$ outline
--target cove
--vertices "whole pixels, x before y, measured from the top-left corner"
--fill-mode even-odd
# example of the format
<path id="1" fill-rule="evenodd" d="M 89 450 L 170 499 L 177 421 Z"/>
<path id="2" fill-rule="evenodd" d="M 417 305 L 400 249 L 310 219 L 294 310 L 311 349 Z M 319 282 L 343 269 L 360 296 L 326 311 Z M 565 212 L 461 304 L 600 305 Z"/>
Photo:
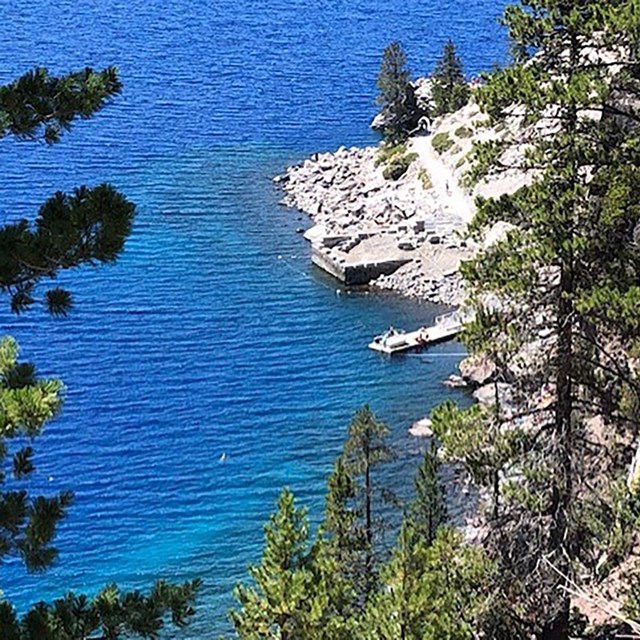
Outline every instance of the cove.
<path id="1" fill-rule="evenodd" d="M 61 377 L 68 389 L 63 414 L 36 444 L 38 473 L 33 490 L 73 489 L 77 501 L 59 533 L 60 561 L 44 576 L 28 576 L 16 565 L 5 566 L 1 588 L 19 607 L 61 595 L 68 589 L 94 591 L 112 580 L 127 587 L 145 587 L 158 577 L 180 579 L 201 576 L 204 582 L 197 618 L 181 637 L 212 637 L 229 629 L 225 617 L 233 584 L 246 576 L 246 565 L 259 559 L 264 523 L 282 486 L 288 485 L 315 514 L 321 513 L 324 482 L 354 409 L 366 402 L 391 426 L 399 457 L 388 478 L 399 488 L 407 485 L 421 446 L 405 433 L 410 424 L 453 393 L 439 383 L 456 368 L 458 344 L 439 346 L 432 356 L 385 360 L 365 348 L 371 337 L 390 324 L 411 328 L 431 319 L 437 309 L 386 296 L 336 294 L 337 283 L 310 269 L 308 248 L 294 229 L 302 224 L 295 212 L 283 210 L 271 177 L 313 152 L 376 142 L 367 125 L 374 114 L 375 78 L 382 49 L 393 38 L 402 40 L 415 73 L 429 70 L 448 36 L 455 38 L 470 74 L 488 67 L 505 56 L 505 43 L 495 21 L 503 2 L 355 2 L 155 0 L 38 1 L 3 7 L 0 35 L 6 58 L 0 81 L 6 82 L 38 63 L 58 73 L 85 66 L 118 65 L 126 87 L 123 95 L 91 121 L 81 123 L 56 147 L 1 141 L 2 222 L 33 216 L 40 203 L 54 191 L 110 180 L 138 205 L 138 219 L 122 259 L 113 267 L 67 274 L 63 281 L 76 294 L 76 309 L 67 320 L 53 320 L 36 311 L 16 318 L 0 307 L 1 332 L 18 338 L 24 358 L 35 361 L 41 374 Z"/>

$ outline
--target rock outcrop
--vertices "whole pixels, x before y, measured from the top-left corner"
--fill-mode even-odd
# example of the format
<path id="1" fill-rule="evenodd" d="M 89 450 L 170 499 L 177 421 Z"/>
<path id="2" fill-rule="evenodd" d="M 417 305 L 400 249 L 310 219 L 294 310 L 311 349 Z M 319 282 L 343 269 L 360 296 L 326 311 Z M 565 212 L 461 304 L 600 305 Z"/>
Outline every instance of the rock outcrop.
<path id="1" fill-rule="evenodd" d="M 376 287 L 397 292 L 414 298 L 455 305 L 461 302 L 464 294 L 458 272 L 460 261 L 472 254 L 462 238 L 465 226 L 461 216 L 450 210 L 429 181 L 427 170 L 416 159 L 399 180 L 386 180 L 383 175 L 383 167 L 376 164 L 377 147 L 343 149 L 333 153 L 317 154 L 299 165 L 289 168 L 286 174 L 275 179 L 286 192 L 282 204 L 300 209 L 308 214 L 316 225 L 304 235 L 312 244 L 316 263 L 348 283 L 348 274 L 359 268 L 359 273 L 372 276 L 365 281 Z"/>
<path id="2" fill-rule="evenodd" d="M 432 135 L 419 135 L 410 139 L 406 151 L 413 160 L 405 174 L 397 180 L 384 179 L 384 164 L 377 166 L 376 159 L 379 147 L 339 149 L 334 153 L 316 154 L 275 179 L 285 190 L 284 205 L 302 210 L 309 215 L 316 226 L 305 235 L 311 243 L 314 262 L 348 284 L 368 284 L 419 299 L 454 305 L 460 304 L 465 297 L 458 269 L 461 261 L 472 256 L 478 247 L 463 240 L 467 224 L 475 213 L 474 196 L 496 196 L 511 193 L 532 180 L 532 176 L 513 171 L 472 183 L 469 179 L 470 160 L 474 143 L 503 138 L 507 130 L 491 126 L 472 99 L 465 107 L 432 123 Z M 429 79 L 420 79 L 414 85 L 416 100 L 424 107 L 432 97 Z M 503 238 L 511 227 L 501 222 L 487 238 L 487 244 Z M 522 124 L 516 113 L 507 126 L 517 129 Z M 507 150 L 513 155 L 523 154 L 525 144 Z"/>

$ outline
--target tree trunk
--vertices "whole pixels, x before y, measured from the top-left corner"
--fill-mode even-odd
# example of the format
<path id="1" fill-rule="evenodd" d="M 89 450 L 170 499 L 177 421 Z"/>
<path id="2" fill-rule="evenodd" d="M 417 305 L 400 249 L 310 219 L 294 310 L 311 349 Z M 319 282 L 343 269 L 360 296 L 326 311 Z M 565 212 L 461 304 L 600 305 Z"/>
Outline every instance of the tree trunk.
<path id="1" fill-rule="evenodd" d="M 573 492 L 572 481 L 572 458 L 571 453 L 572 433 L 573 395 L 572 383 L 573 369 L 573 327 L 574 303 L 573 256 L 569 253 L 562 261 L 559 300 L 557 310 L 557 333 L 558 337 L 555 368 L 557 376 L 555 422 L 552 447 L 552 520 L 549 536 L 548 560 L 554 567 L 549 569 L 555 593 L 550 596 L 558 599 L 557 607 L 552 612 L 552 617 L 543 629 L 541 640 L 569 640 L 570 596 L 561 590 L 571 572 L 571 562 L 566 550 L 570 535 L 569 514 Z M 574 224 L 571 218 L 569 225 Z"/>
<path id="2" fill-rule="evenodd" d="M 365 464 L 365 517 L 366 537 L 368 546 L 372 547 L 372 520 L 371 497 L 371 486 L 370 469 L 368 461 Z"/>
<path id="3" fill-rule="evenodd" d="M 558 247 L 561 269 L 556 321 L 558 338 L 555 367 L 556 373 L 556 401 L 552 459 L 553 491 L 552 520 L 549 536 L 549 559 L 553 566 L 547 570 L 552 572 L 552 582 L 555 593 L 550 594 L 552 599 L 557 597 L 557 605 L 552 608 L 552 617 L 543 629 L 542 640 L 569 640 L 570 596 L 563 589 L 572 572 L 572 564 L 568 549 L 570 545 L 570 510 L 573 497 L 572 474 L 572 440 L 574 347 L 573 342 L 575 292 L 573 242 L 575 225 L 579 224 L 578 215 L 578 203 L 574 200 L 571 207 L 565 211 L 560 224 L 564 226 L 563 240 Z M 571 66 L 569 81 L 578 62 L 580 49 L 576 33 L 571 33 L 569 47 Z M 572 104 L 568 110 L 566 130 L 569 137 L 575 139 L 578 121 L 576 105 Z M 579 182 L 575 156 L 569 159 L 570 174 L 565 187 L 573 190 Z"/>
<path id="4" fill-rule="evenodd" d="M 365 601 L 367 601 L 373 585 L 372 575 L 373 573 L 373 545 L 372 522 L 372 508 L 371 504 L 372 498 L 371 478 L 370 469 L 370 456 L 369 443 L 368 440 L 365 444 L 364 456 L 365 460 L 365 505 L 366 551 L 365 560 L 366 566 L 365 585 Z"/>

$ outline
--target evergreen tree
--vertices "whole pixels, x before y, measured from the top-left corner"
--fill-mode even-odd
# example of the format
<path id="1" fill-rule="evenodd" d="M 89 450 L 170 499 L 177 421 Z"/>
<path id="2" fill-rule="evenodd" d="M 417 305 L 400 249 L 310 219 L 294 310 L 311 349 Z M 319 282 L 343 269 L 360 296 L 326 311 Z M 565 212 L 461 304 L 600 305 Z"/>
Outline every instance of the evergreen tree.
<path id="1" fill-rule="evenodd" d="M 421 590 L 426 569 L 428 548 L 406 521 L 402 526 L 390 562 L 381 569 L 381 588 L 371 597 L 358 628 L 358 636 L 362 638 L 378 638 L 382 640 L 405 640 L 423 638 L 423 625 L 425 610 L 425 604 Z"/>
<path id="2" fill-rule="evenodd" d="M 395 40 L 385 48 L 377 80 L 377 86 L 379 91 L 377 101 L 382 107 L 390 107 L 398 104 L 404 99 L 410 80 L 410 74 L 407 68 L 407 62 L 406 55 L 400 43 Z"/>
<path id="3" fill-rule="evenodd" d="M 0 87 L 0 137 L 10 135 L 27 140 L 43 140 L 50 145 L 60 141 L 62 133 L 70 130 L 76 118 L 89 119 L 107 104 L 109 100 L 121 92 L 122 86 L 116 67 L 110 67 L 97 72 L 89 68 L 59 77 L 51 76 L 46 68 L 37 68 L 26 73 L 11 84 Z"/>
<path id="4" fill-rule="evenodd" d="M 240 607 L 230 615 L 238 636 L 248 640 L 267 637 L 303 640 L 349 640 L 360 621 L 369 596 L 375 587 L 375 568 L 373 548 L 375 521 L 372 504 L 374 491 L 372 469 L 390 457 L 390 452 L 384 440 L 388 431 L 386 425 L 377 420 L 369 408 L 365 407 L 357 412 L 349 428 L 349 436 L 342 455 L 337 459 L 329 479 L 325 516 L 315 540 L 311 541 L 306 511 L 295 506 L 293 495 L 285 489 L 278 502 L 278 509 L 265 528 L 265 544 L 261 565 L 249 569 L 253 584 L 248 586 L 238 585 L 234 594 Z"/>
<path id="5" fill-rule="evenodd" d="M 471 640 L 476 637 L 476 622 L 483 616 L 489 605 L 487 587 L 493 572 L 493 567 L 481 550 L 464 544 L 459 534 L 446 527 L 439 530 L 430 547 L 405 522 L 402 529 L 391 560 L 382 570 L 382 587 L 371 599 L 356 635 L 360 640 L 439 640 L 446 638 L 453 640 Z"/>
<path id="6" fill-rule="evenodd" d="M 22 312 L 39 300 L 52 314 L 65 315 L 73 305 L 70 292 L 58 287 L 50 288 L 41 299 L 37 296 L 36 286 L 40 281 L 55 278 L 61 270 L 80 266 L 114 262 L 131 230 L 135 206 L 108 184 L 92 187 L 79 187 L 71 194 L 56 193 L 43 204 L 33 224 L 26 220 L 0 227 L 0 291 L 9 295 L 13 312 Z M 88 69 L 59 77 L 51 76 L 44 68 L 37 68 L 8 85 L 0 87 L 0 138 L 11 134 L 19 139 L 36 140 L 41 139 L 50 144 L 58 143 L 63 132 L 71 128 L 74 120 L 90 118 L 122 90 L 115 67 L 98 72 Z"/>
<path id="7" fill-rule="evenodd" d="M 378 93 L 377 102 L 381 109 L 381 117 L 383 121 L 382 131 L 387 141 L 394 143 L 403 141 L 416 126 L 422 114 L 418 108 L 414 89 L 410 82 L 410 74 L 407 68 L 406 56 L 400 42 L 393 42 L 385 48 L 377 80 Z"/>
<path id="8" fill-rule="evenodd" d="M 265 545 L 260 566 L 250 567 L 249 573 L 256 586 L 237 586 L 234 594 L 242 609 L 231 613 L 231 619 L 240 638 L 255 638 L 271 636 L 284 639 L 299 637 L 308 622 L 309 611 L 308 607 L 311 583 L 313 575 L 308 569 L 310 562 L 309 526 L 306 511 L 295 506 L 293 493 L 285 489 L 279 498 L 276 512 L 265 527 Z"/>
<path id="9" fill-rule="evenodd" d="M 375 564 L 374 541 L 376 525 L 373 512 L 375 489 L 373 475 L 375 467 L 392 459 L 394 454 L 385 441 L 389 431 L 386 424 L 377 419 L 369 407 L 365 406 L 357 411 L 348 429 L 348 435 L 343 454 L 345 468 L 358 482 L 355 498 L 357 502 L 357 512 L 360 517 L 365 546 L 364 558 L 364 601 L 375 584 Z"/>
<path id="10" fill-rule="evenodd" d="M 136 591 L 122 594 L 115 585 L 108 586 L 93 598 L 70 593 L 51 604 L 41 602 L 31 609 L 19 623 L 11 606 L 5 602 L 0 602 L 0 630 L 3 640 L 71 640 L 115 640 L 119 638 L 147 638 L 151 640 L 158 638 L 158 632 L 163 629 L 168 614 L 175 627 L 184 627 L 193 613 L 193 602 L 199 583 L 196 581 L 177 586 L 158 580 L 148 596 Z"/>
<path id="11" fill-rule="evenodd" d="M 62 386 L 58 380 L 36 378 L 35 368 L 32 364 L 18 362 L 18 345 L 13 339 L 5 338 L 0 341 L 0 462 L 3 468 L 0 479 L 4 485 L 12 477 L 18 483 L 27 481 L 35 471 L 33 442 L 41 433 L 47 423 L 57 416 L 62 404 Z M 50 567 L 57 557 L 57 551 L 52 545 L 56 527 L 71 503 L 72 495 L 68 492 L 60 493 L 57 497 L 30 496 L 27 490 L 15 489 L 3 491 L 0 496 L 3 507 L 0 520 L 2 539 L 0 547 L 0 561 L 5 561 L 7 557 L 18 556 L 30 571 L 42 571 Z M 13 442 L 20 443 L 11 448 Z"/>
<path id="12" fill-rule="evenodd" d="M 432 442 L 430 447 L 426 452 L 422 463 L 418 469 L 414 482 L 415 488 L 415 498 L 409 509 L 408 518 L 415 532 L 424 542 L 425 546 L 430 546 L 435 539 L 438 529 L 445 524 L 448 518 L 444 489 L 439 480 L 438 473 L 440 465 L 438 458 L 436 445 Z"/>
<path id="13" fill-rule="evenodd" d="M 72 503 L 72 494 L 66 490 L 55 496 L 31 495 L 28 483 L 36 470 L 33 443 L 45 427 L 59 412 L 62 402 L 62 386 L 58 381 L 38 379 L 33 365 L 19 362 L 16 341 L 6 338 L 0 341 L 0 467 L 0 561 L 16 556 L 31 572 L 46 571 L 58 558 L 54 543 L 57 527 Z M 38 301 L 36 287 L 41 280 L 55 278 L 61 270 L 78 266 L 112 262 L 117 258 L 130 231 L 135 207 L 111 186 L 105 184 L 94 188 L 80 187 L 71 195 L 57 193 L 43 204 L 33 225 L 26 220 L 0 227 L 0 291 L 9 295 L 13 312 L 22 312 Z M 137 591 L 121 593 L 115 585 L 108 586 L 94 598 L 71 593 L 51 604 L 40 602 L 19 618 L 9 601 L 0 599 L 0 637 L 9 640 L 85 640 L 89 638 L 116 640 L 123 637 L 157 638 L 169 615 L 173 625 L 184 626 L 193 614 L 193 603 L 199 580 L 177 585 L 159 581 L 147 596 Z M 89 69 L 59 77 L 50 76 L 45 69 L 35 69 L 11 84 L 0 88 L 0 137 L 11 135 L 20 139 L 43 140 L 48 144 L 56 144 L 77 118 L 90 118 L 122 89 L 114 67 L 98 72 Z M 41 300 L 53 315 L 65 315 L 72 306 L 71 294 L 60 288 L 50 288 Z"/>
<path id="14" fill-rule="evenodd" d="M 18 361 L 18 347 L 14 340 L 5 337 L 0 343 L 0 484 L 7 487 L 0 492 L 0 562 L 17 557 L 31 572 L 42 572 L 51 567 L 58 557 L 54 542 L 57 527 L 71 505 L 73 496 L 67 491 L 54 496 L 32 495 L 29 490 L 29 482 L 36 472 L 34 442 L 48 423 L 57 416 L 62 404 L 62 385 L 57 380 L 37 378 L 33 365 Z M 85 640 L 90 637 L 115 639 L 123 637 L 155 638 L 165 622 L 165 616 L 170 613 L 173 624 L 183 627 L 193 613 L 193 603 L 199 580 L 175 586 L 160 580 L 147 597 L 137 591 L 121 594 L 115 585 L 109 586 L 94 598 L 70 593 L 52 604 L 40 603 L 34 606 L 20 620 L 9 602 L 0 599 L 0 638 L 14 640 Z"/>
<path id="15" fill-rule="evenodd" d="M 447 512 L 444 500 L 444 491 L 438 480 L 439 463 L 435 444 L 431 444 L 414 479 L 416 494 L 405 515 L 391 559 L 381 570 L 381 583 L 378 592 L 370 599 L 358 629 L 363 638 L 376 638 L 392 640 L 422 639 L 428 635 L 426 619 L 430 609 L 432 597 L 425 588 L 430 578 L 426 574 L 430 556 L 429 547 L 434 543 L 447 518 Z"/>
<path id="16" fill-rule="evenodd" d="M 350 474 L 344 455 L 338 458 L 330 477 L 325 518 L 315 541 L 311 542 L 306 511 L 295 506 L 293 495 L 287 489 L 281 494 L 277 510 L 265 528 L 265 544 L 261 565 L 250 568 L 252 585 L 236 587 L 235 596 L 241 606 L 230 614 L 238 636 L 244 639 L 275 638 L 294 640 L 439 640 L 443 638 L 471 640 L 475 623 L 490 610 L 487 585 L 494 571 L 493 565 L 482 551 L 464 543 L 461 536 L 448 527 L 440 526 L 431 541 L 424 534 L 436 528 L 434 514 L 441 520 L 445 515 L 440 493 L 433 490 L 432 482 L 437 480 L 437 462 L 431 449 L 416 480 L 419 495 L 414 516 L 407 514 L 388 564 L 375 568 L 381 579 L 373 581 L 369 574 L 369 553 L 363 515 L 358 499 L 359 485 Z M 362 454 L 367 448 L 378 452 L 369 459 L 387 460 L 386 427 L 365 407 L 358 412 L 350 427 L 349 453 L 358 460 L 356 468 L 363 470 L 367 456 Z"/>
<path id="17" fill-rule="evenodd" d="M 476 152 L 477 174 L 504 168 L 503 153 L 510 145 L 525 145 L 518 168 L 531 174 L 531 183 L 513 195 L 481 202 L 474 232 L 505 219 L 517 228 L 464 268 L 478 314 L 466 337 L 472 350 L 495 355 L 498 381 L 513 383 L 508 404 L 497 388 L 494 411 L 474 410 L 474 416 L 448 408 L 435 414 L 434 427 L 452 457 L 461 457 L 471 471 L 487 470 L 475 477 L 489 488 L 498 487 L 488 524 L 487 546 L 500 562 L 498 589 L 515 637 L 566 640 L 570 635 L 570 585 L 590 575 L 600 578 L 625 551 L 614 550 L 612 515 L 620 511 L 619 501 L 609 488 L 624 475 L 632 452 L 624 443 L 637 438 L 637 425 L 623 412 L 623 396 L 639 397 L 638 380 L 628 353 L 637 341 L 640 273 L 640 256 L 633 235 L 640 221 L 637 185 L 640 163 L 636 105 L 638 97 L 637 35 L 640 25 L 636 2 L 618 2 L 542 0 L 509 7 L 504 15 L 517 56 L 512 66 L 494 73 L 478 100 L 494 121 L 508 119 L 510 126 L 503 140 L 479 145 Z M 463 424 L 473 429 L 477 435 L 460 434 Z M 468 446 L 474 440 L 483 443 L 482 450 Z"/>
<path id="18" fill-rule="evenodd" d="M 364 525 L 362 519 L 362 510 L 358 502 L 359 487 L 347 468 L 343 456 L 339 456 L 335 463 L 332 473 L 329 478 L 325 512 L 321 535 L 326 547 L 326 551 L 335 563 L 334 580 L 344 586 L 345 597 L 340 604 L 342 615 L 347 619 L 362 606 L 363 595 L 366 591 L 369 572 L 367 564 L 370 550 Z"/>
<path id="19" fill-rule="evenodd" d="M 454 112 L 466 105 L 469 99 L 470 92 L 464 76 L 462 63 L 457 53 L 455 44 L 452 40 L 448 40 L 443 49 L 441 57 L 436 64 L 432 77 L 432 98 L 434 106 L 434 115 L 439 116 Z"/>
<path id="20" fill-rule="evenodd" d="M 248 586 L 238 585 L 233 593 L 241 608 L 230 613 L 238 638 L 249 640 L 270 637 L 282 640 L 339 640 L 348 638 L 348 622 L 342 614 L 340 603 L 343 599 L 342 585 L 337 576 L 335 563 L 331 555 L 327 554 L 321 539 L 311 544 L 306 509 L 296 508 L 293 494 L 285 488 L 278 501 L 278 509 L 265 527 L 265 544 L 261 564 L 249 569 L 253 584 Z"/>

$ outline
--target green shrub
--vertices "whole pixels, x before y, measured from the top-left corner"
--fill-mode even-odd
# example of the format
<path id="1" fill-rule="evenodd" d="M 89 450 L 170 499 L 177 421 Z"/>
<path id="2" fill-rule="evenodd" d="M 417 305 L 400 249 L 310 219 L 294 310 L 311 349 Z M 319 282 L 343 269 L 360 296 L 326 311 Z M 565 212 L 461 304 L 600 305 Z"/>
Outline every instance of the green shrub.
<path id="1" fill-rule="evenodd" d="M 473 189 L 480 182 L 480 178 L 471 171 L 467 170 L 467 171 L 462 178 L 460 182 L 461 186 L 466 189 Z"/>
<path id="2" fill-rule="evenodd" d="M 422 182 L 423 189 L 428 190 L 432 188 L 432 182 L 429 174 L 425 167 L 421 167 L 418 174 L 418 179 Z"/>
<path id="3" fill-rule="evenodd" d="M 395 156 L 405 154 L 406 150 L 406 145 L 402 143 L 398 144 L 393 144 L 383 143 L 377 151 L 374 163 L 376 167 L 387 163 Z"/>
<path id="4" fill-rule="evenodd" d="M 433 136 L 432 141 L 432 145 L 436 152 L 441 155 L 450 149 L 454 145 L 454 141 L 451 138 L 448 132 L 442 132 Z"/>
<path id="5" fill-rule="evenodd" d="M 486 118 L 486 119 L 477 120 L 473 127 L 477 130 L 489 128 L 492 124 L 492 122 L 490 118 Z"/>
<path id="6" fill-rule="evenodd" d="M 406 153 L 401 155 L 397 154 L 395 155 L 388 161 L 383 173 L 384 178 L 388 180 L 397 180 L 405 174 L 411 164 L 418 156 L 414 153 Z"/>
<path id="7" fill-rule="evenodd" d="M 620 480 L 611 483 L 607 488 L 604 495 L 596 500 L 583 500 L 578 509 L 584 529 L 588 534 L 584 541 L 581 560 L 603 578 L 627 557 L 633 545 L 634 534 L 640 520 L 640 512 L 638 499 L 630 494 L 624 481 Z"/>
<path id="8" fill-rule="evenodd" d="M 374 162 L 376 167 L 384 164 L 383 177 L 388 180 L 396 180 L 403 176 L 411 164 L 418 156 L 414 153 L 407 153 L 406 145 L 402 143 L 396 144 L 383 143 L 378 149 Z"/>
<path id="9" fill-rule="evenodd" d="M 455 130 L 455 135 L 459 138 L 468 138 L 472 136 L 472 130 L 465 126 L 462 126 Z"/>
<path id="10" fill-rule="evenodd" d="M 468 160 L 466 155 L 465 155 L 458 160 L 456 164 L 456 169 L 458 169 L 462 167 L 467 161 Z"/>

